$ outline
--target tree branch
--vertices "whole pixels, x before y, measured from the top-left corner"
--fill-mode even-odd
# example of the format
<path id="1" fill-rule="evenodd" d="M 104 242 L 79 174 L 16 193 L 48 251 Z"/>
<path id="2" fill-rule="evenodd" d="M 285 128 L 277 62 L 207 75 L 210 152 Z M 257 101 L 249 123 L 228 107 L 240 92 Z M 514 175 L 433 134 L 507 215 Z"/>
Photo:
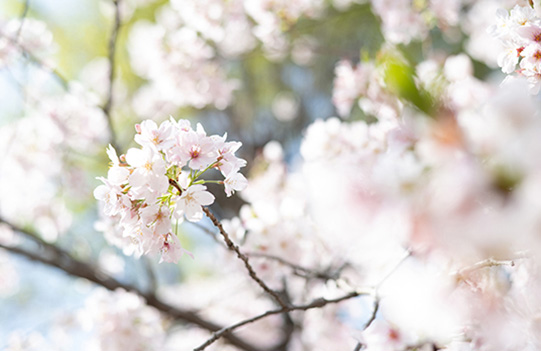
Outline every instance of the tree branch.
<path id="1" fill-rule="evenodd" d="M 379 297 L 375 295 L 374 302 L 372 313 L 369 319 L 363 328 L 363 330 L 365 330 L 373 323 L 376 318 L 377 313 L 379 309 Z"/>
<path id="2" fill-rule="evenodd" d="M 106 117 L 110 134 L 110 143 L 117 151 L 118 149 L 116 142 L 116 134 L 112 122 L 111 112 L 113 104 L 114 87 L 115 69 L 115 65 L 116 45 L 121 22 L 120 17 L 120 8 L 119 4 L 120 0 L 112 0 L 114 7 L 114 22 L 113 27 L 109 41 L 108 48 L 109 76 L 108 78 L 107 97 L 102 109 Z"/>
<path id="3" fill-rule="evenodd" d="M 343 267 L 343 266 L 337 269 L 333 272 L 330 267 L 322 271 L 317 271 L 306 268 L 288 261 L 282 258 L 277 256 L 264 253 L 256 252 L 252 252 L 245 254 L 249 257 L 256 257 L 263 258 L 276 261 L 280 263 L 285 266 L 290 267 L 293 271 L 293 273 L 297 275 L 307 279 L 314 278 L 320 279 L 326 281 L 331 280 L 335 280 L 339 279 L 339 274 Z"/>
<path id="4" fill-rule="evenodd" d="M 20 35 L 24 24 L 24 22 L 28 13 L 30 0 L 25 0 L 23 10 L 20 17 L 20 22 L 21 22 L 16 34 L 17 41 Z"/>
<path id="5" fill-rule="evenodd" d="M 14 231 L 19 233 L 23 235 L 37 244 L 41 247 L 50 251 L 51 254 L 56 255 L 59 259 L 70 255 L 66 251 L 55 245 L 49 243 L 44 240 L 35 233 L 31 231 L 18 226 L 0 216 L 0 222 L 8 226 Z"/>
<path id="6" fill-rule="evenodd" d="M 515 266 L 515 262 L 512 260 L 497 260 L 492 258 L 488 258 L 488 259 L 483 260 L 474 264 L 474 265 L 464 268 L 453 274 L 461 276 L 465 274 L 467 274 L 479 269 L 492 267 L 497 266 L 508 266 L 512 267 Z"/>
<path id="7" fill-rule="evenodd" d="M 221 337 L 230 333 L 240 327 L 257 321 L 272 315 L 295 311 L 304 311 L 316 308 L 321 308 L 329 304 L 334 304 L 363 295 L 371 294 L 370 291 L 357 290 L 346 294 L 340 297 L 333 299 L 329 299 L 321 298 L 315 299 L 309 303 L 302 305 L 292 305 L 273 310 L 268 311 L 256 316 L 239 322 L 228 327 L 222 329 L 214 333 L 213 336 L 200 346 L 194 349 L 193 351 L 202 351 Z"/>
<path id="8" fill-rule="evenodd" d="M 514 260 L 498 260 L 491 258 L 489 258 L 476 263 L 471 266 L 466 267 L 452 273 L 450 274 L 455 277 L 457 281 L 464 281 L 468 280 L 468 276 L 474 272 L 481 269 L 502 266 L 507 266 L 514 267 L 515 265 Z"/>
<path id="9" fill-rule="evenodd" d="M 216 226 L 223 237 L 229 249 L 235 252 L 238 258 L 242 260 L 251 278 L 267 293 L 274 298 L 275 301 L 283 308 L 288 308 L 288 304 L 286 304 L 278 294 L 278 293 L 267 286 L 258 276 L 251 265 L 247 256 L 242 253 L 237 245 L 233 243 L 228 234 L 226 233 L 221 224 L 208 208 L 202 207 L 204 212 L 211 220 L 215 226 Z"/>
<path id="10" fill-rule="evenodd" d="M 409 248 L 405 254 L 400 260 L 397 265 L 390 270 L 375 287 L 373 292 L 373 296 L 374 300 L 372 312 L 368 320 L 364 325 L 363 330 L 365 330 L 375 321 L 380 305 L 380 298 L 378 294 L 378 291 L 381 286 L 402 264 L 411 254 L 412 252 Z M 359 351 L 365 346 L 362 342 L 358 342 L 355 347 L 353 351 Z"/>
<path id="11" fill-rule="evenodd" d="M 7 39 L 7 40 L 24 54 L 23 56 L 30 61 L 30 62 L 44 70 L 49 72 L 60 84 L 64 90 L 68 90 L 69 84 L 69 80 L 65 77 L 58 71 L 54 68 L 48 65 L 36 56 L 17 41 L 17 39 L 11 37 L 4 34 L 2 36 Z"/>
<path id="12" fill-rule="evenodd" d="M 367 329 L 375 320 L 379 309 L 379 305 L 380 301 L 378 296 L 376 294 L 374 297 L 374 302 L 372 312 L 369 319 L 368 320 L 365 324 L 363 328 L 363 331 Z M 365 345 L 361 342 L 359 341 L 354 349 L 354 351 L 360 351 Z"/>
<path id="13" fill-rule="evenodd" d="M 175 307 L 163 302 L 151 292 L 145 293 L 134 286 L 122 283 L 111 277 L 94 266 L 73 257 L 67 252 L 56 246 L 45 242 L 35 234 L 27 230 L 22 229 L 1 218 L 0 222 L 8 225 L 11 229 L 28 237 L 37 243 L 42 247 L 48 249 L 49 255 L 43 255 L 18 247 L 10 246 L 0 243 L 0 247 L 10 252 L 44 264 L 50 266 L 60 269 L 69 274 L 76 277 L 84 278 L 109 290 L 113 291 L 119 288 L 136 293 L 145 299 L 148 305 L 153 307 L 176 320 L 179 320 L 190 323 L 204 329 L 214 332 L 224 329 L 223 327 L 213 322 L 201 318 L 195 311 L 187 310 Z M 225 334 L 224 338 L 227 342 L 245 351 L 260 351 L 263 349 L 231 334 Z"/>

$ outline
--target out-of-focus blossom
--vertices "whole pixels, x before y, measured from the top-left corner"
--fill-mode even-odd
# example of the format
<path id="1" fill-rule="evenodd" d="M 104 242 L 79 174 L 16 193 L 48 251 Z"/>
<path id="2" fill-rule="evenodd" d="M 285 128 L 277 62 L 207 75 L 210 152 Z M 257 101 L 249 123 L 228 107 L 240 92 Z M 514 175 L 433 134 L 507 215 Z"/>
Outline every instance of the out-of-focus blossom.
<path id="1" fill-rule="evenodd" d="M 55 46 L 53 40 L 53 36 L 45 23 L 39 20 L 31 18 L 27 18 L 23 20 L 19 19 L 13 19 L 5 23 L 0 23 L 0 67 L 15 63 L 16 59 L 21 58 L 24 51 L 29 53 L 49 62 L 51 54 L 55 52 Z"/>
<path id="2" fill-rule="evenodd" d="M 223 69 L 215 59 L 215 51 L 190 27 L 182 27 L 182 22 L 178 23 L 178 29 L 167 31 L 162 26 L 145 22 L 140 22 L 135 25 L 130 34 L 129 49 L 133 67 L 138 74 L 149 80 L 149 85 L 145 86 L 146 90 L 154 91 L 154 103 L 158 105 L 168 103 L 178 107 L 191 106 L 202 108 L 208 105 L 213 105 L 219 109 L 225 109 L 231 100 L 233 91 L 237 85 L 235 81 L 227 78 Z"/>
<path id="3" fill-rule="evenodd" d="M 335 75 L 332 99 L 339 116 L 344 118 L 348 117 L 355 102 L 357 102 L 360 109 L 366 114 L 382 120 L 387 119 L 394 120 L 400 115 L 402 107 L 401 103 L 396 96 L 390 94 L 387 88 L 383 82 L 383 76 L 382 71 L 373 61 L 361 62 L 354 67 L 350 61 L 339 61 L 335 69 Z"/>
<path id="4" fill-rule="evenodd" d="M 91 342 L 96 344 L 103 351 L 133 350 L 137 351 L 156 350 L 162 348 L 165 341 L 164 321 L 158 311 L 146 305 L 142 298 L 132 293 L 119 289 L 113 292 L 98 289 L 87 299 L 85 307 L 79 311 L 79 317 L 85 329 L 93 332 L 94 338 Z"/>

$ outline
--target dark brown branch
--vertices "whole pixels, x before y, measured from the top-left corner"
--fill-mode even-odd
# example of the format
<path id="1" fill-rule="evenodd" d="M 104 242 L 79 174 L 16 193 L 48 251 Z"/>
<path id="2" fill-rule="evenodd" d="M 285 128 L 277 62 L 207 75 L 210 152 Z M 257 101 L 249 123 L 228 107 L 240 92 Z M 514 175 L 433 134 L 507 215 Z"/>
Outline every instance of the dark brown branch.
<path id="1" fill-rule="evenodd" d="M 277 309 L 268 311 L 254 317 L 241 321 L 226 328 L 224 328 L 214 333 L 213 336 L 200 346 L 194 349 L 193 351 L 202 351 L 221 337 L 230 333 L 236 329 L 242 326 L 253 323 L 259 320 L 267 317 L 273 315 L 295 311 L 304 311 L 316 308 L 321 308 L 329 304 L 334 304 L 363 295 L 367 295 L 371 293 L 367 291 L 354 291 L 334 299 L 330 299 L 318 298 L 307 304 L 301 305 L 292 305 Z"/>
<path id="2" fill-rule="evenodd" d="M 295 264 L 288 261 L 280 257 L 274 255 L 258 252 L 251 252 L 246 254 L 247 256 L 252 257 L 256 257 L 268 259 L 279 262 L 281 264 L 291 268 L 295 271 L 299 271 L 307 275 L 312 274 L 314 274 L 314 271 Z"/>
<path id="3" fill-rule="evenodd" d="M 282 299 L 277 292 L 268 287 L 258 276 L 249 262 L 248 257 L 241 252 L 239 247 L 234 243 L 232 241 L 227 233 L 223 228 L 221 224 L 208 208 L 204 207 L 203 208 L 204 213 L 210 218 L 213 223 L 218 229 L 225 241 L 228 248 L 236 253 L 238 258 L 242 260 L 251 278 L 267 293 L 274 298 L 275 301 L 283 308 L 288 308 L 288 306 Z"/>
<path id="4" fill-rule="evenodd" d="M 107 97 L 102 109 L 105 115 L 108 124 L 110 135 L 110 142 L 113 147 L 118 150 L 116 143 L 116 134 L 112 122 L 111 110 L 112 110 L 114 96 L 114 80 L 116 71 L 115 68 L 115 64 L 116 46 L 121 23 L 120 16 L 120 8 L 119 4 L 120 0 L 112 0 L 114 7 L 114 22 L 113 27 L 109 41 L 108 48 L 109 75 L 108 78 Z"/>
<path id="5" fill-rule="evenodd" d="M 18 247 L 5 245 L 0 243 L 0 247 L 11 252 L 25 257 L 31 260 L 36 261 L 60 269 L 73 276 L 83 278 L 102 286 L 109 290 L 113 291 L 119 288 L 136 293 L 145 299 L 148 305 L 153 307 L 176 320 L 187 322 L 195 325 L 201 328 L 214 332 L 224 329 L 223 327 L 213 322 L 203 319 L 194 311 L 182 309 L 172 306 L 162 301 L 152 293 L 145 293 L 133 286 L 122 283 L 111 277 L 94 266 L 73 257 L 67 252 L 56 246 L 45 242 L 35 234 L 29 231 L 18 227 L 0 218 L 0 222 L 8 225 L 11 229 L 24 235 L 36 242 L 43 248 L 47 249 L 47 253 L 43 255 Z M 222 336 L 229 343 L 243 350 L 250 351 L 261 351 L 261 348 L 247 342 L 240 338 L 230 334 L 226 334 Z"/>
<path id="6" fill-rule="evenodd" d="M 291 341 L 297 326 L 290 313 L 281 313 L 282 325 L 281 327 L 282 335 L 281 339 L 268 351 L 284 351 L 288 350 L 288 346 Z M 282 295 L 288 304 L 291 304 L 291 299 L 288 290 L 288 285 L 286 277 L 282 277 L 282 284 L 283 286 Z"/>
<path id="7" fill-rule="evenodd" d="M 251 252 L 246 254 L 247 256 L 252 257 L 258 257 L 276 261 L 285 266 L 290 267 L 293 271 L 293 273 L 301 277 L 308 278 L 306 279 L 315 278 L 320 279 L 326 281 L 339 279 L 338 275 L 343 268 L 341 267 L 332 272 L 331 268 L 327 269 L 323 271 L 318 271 L 306 268 L 288 261 L 282 258 L 277 256 L 264 253 L 256 252 Z"/>
<path id="8" fill-rule="evenodd" d="M 172 179 L 169 179 L 169 184 L 177 189 L 179 193 L 179 196 L 182 195 L 182 190 L 176 181 Z"/>

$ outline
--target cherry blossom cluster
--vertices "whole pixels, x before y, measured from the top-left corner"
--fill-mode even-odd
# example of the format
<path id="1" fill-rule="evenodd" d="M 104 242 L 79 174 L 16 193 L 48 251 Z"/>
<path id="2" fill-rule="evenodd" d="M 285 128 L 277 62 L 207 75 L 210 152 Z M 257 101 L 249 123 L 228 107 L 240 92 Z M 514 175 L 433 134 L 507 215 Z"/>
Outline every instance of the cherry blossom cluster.
<path id="1" fill-rule="evenodd" d="M 253 29 L 253 33 L 261 42 L 266 54 L 270 59 L 277 60 L 283 59 L 287 55 L 289 47 L 288 39 L 285 33 L 290 28 L 302 17 L 311 18 L 317 18 L 322 12 L 324 8 L 324 2 L 320 0 L 271 1 L 267 0 L 259 0 L 249 1 L 245 0 L 244 5 L 246 13 L 254 20 L 256 25 Z"/>
<path id="2" fill-rule="evenodd" d="M 27 19 L 23 21 L 17 19 L 13 19 L 5 23 L 0 23 L 0 67 L 13 64 L 21 57 L 23 52 L 30 52 L 38 57 L 43 58 L 51 55 L 55 50 L 55 46 L 53 42 L 53 35 L 44 22 L 34 19 Z"/>
<path id="3" fill-rule="evenodd" d="M 518 74 L 527 78 L 530 85 L 531 92 L 536 95 L 541 87 L 541 18 L 536 10 L 530 6 L 521 6 L 517 5 L 509 11 L 503 9 L 499 9 L 496 14 L 496 24 L 489 28 L 492 35 L 498 38 L 504 48 L 498 57 L 498 64 L 504 73 L 510 74 L 516 71 Z"/>
<path id="4" fill-rule="evenodd" d="M 407 0 L 371 0 L 371 2 L 374 13 L 381 17 L 382 23 L 382 31 L 388 41 L 392 43 L 408 43 L 412 40 L 419 39 L 424 39 L 428 34 L 432 26 L 438 21 L 441 29 L 452 26 L 456 26 L 459 22 L 460 11 L 464 0 L 437 0 L 418 2 Z"/>
<path id="5" fill-rule="evenodd" d="M 187 120 L 176 121 L 172 119 L 157 125 L 154 121 L 146 120 L 136 126 L 135 142 L 139 144 L 141 148 L 130 148 L 125 155 L 118 157 L 114 148 L 110 146 L 107 151 L 111 164 L 107 178 L 98 178 L 104 183 L 95 189 L 94 196 L 103 203 L 103 214 L 116 219 L 121 232 L 115 243 L 138 255 L 161 253 L 161 261 L 177 262 L 185 251 L 173 230 L 184 218 L 195 223 L 203 218 L 203 206 L 211 205 L 215 198 L 206 188 L 205 183 L 216 183 L 223 184 L 227 196 L 231 196 L 235 191 L 242 190 L 247 184 L 247 179 L 238 171 L 247 163 L 234 154 L 241 146 L 240 142 L 226 142 L 226 136 L 208 135 L 199 123 L 194 131 Z M 210 169 L 219 170 L 225 179 L 222 181 L 201 179 L 202 175 Z"/>
<path id="6" fill-rule="evenodd" d="M 380 119 L 396 119 L 402 111 L 402 105 L 396 96 L 389 94 L 384 85 L 382 71 L 373 61 L 361 62 L 354 66 L 350 61 L 342 60 L 337 63 L 335 70 L 335 76 L 332 100 L 340 117 L 348 117 L 356 101 L 360 109 L 365 113 L 369 115 L 376 116 Z"/>
<path id="7" fill-rule="evenodd" d="M 72 221 L 72 216 L 61 196 L 76 198 L 86 197 L 91 190 L 91 185 L 86 183 L 80 169 L 65 167 L 65 162 L 76 159 L 77 155 L 83 151 L 88 154 L 95 154 L 99 148 L 97 144 L 105 142 L 108 135 L 105 118 L 102 110 L 91 103 L 90 95 L 74 84 L 69 90 L 58 94 L 51 94 L 38 87 L 32 87 L 30 94 L 41 94 L 41 98 L 34 108 L 29 109 L 26 116 L 0 129 L 0 149 L 5 150 L 0 157 L 0 163 L 11 170 L 0 174 L 0 196 L 6 201 L 0 202 L 0 214 L 5 218 L 20 224 L 30 221 L 39 226 L 44 237 L 53 240 L 68 229 Z M 36 82 L 40 78 L 36 74 Z"/>
<path id="8" fill-rule="evenodd" d="M 133 293 L 120 289 L 111 292 L 104 289 L 96 289 L 86 301 L 84 308 L 79 311 L 78 316 L 83 328 L 93 333 L 94 337 L 90 342 L 94 348 L 88 348 L 106 351 L 126 350 L 149 351 L 163 348 L 166 336 L 165 328 L 166 324 L 159 312 L 146 304 L 143 298 Z"/>
<path id="9" fill-rule="evenodd" d="M 355 105 L 366 115 L 394 124 L 402 118 L 406 110 L 403 100 L 392 92 L 385 80 L 385 71 L 386 61 L 362 61 L 356 64 L 346 60 L 341 60 L 336 64 L 332 100 L 339 116 L 346 119 L 352 115 L 352 111 Z M 434 99 L 440 101 L 449 108 L 461 112 L 477 105 L 479 100 L 486 99 L 492 87 L 474 76 L 473 64 L 470 58 L 465 53 L 454 56 L 443 57 L 439 55 L 430 56 L 416 65 L 413 77 L 416 85 L 419 89 L 429 92 Z M 381 50 L 378 54 L 395 53 L 401 54 L 396 48 L 390 47 Z"/>
<path id="10" fill-rule="evenodd" d="M 148 80 L 149 84 L 143 86 L 139 91 L 134 103 L 135 110 L 142 114 L 154 115 L 158 111 L 173 111 L 178 107 L 192 106 L 196 108 L 202 108 L 206 106 L 213 106 L 219 109 L 225 109 L 231 101 L 233 92 L 237 85 L 235 80 L 227 78 L 226 72 L 216 59 L 216 51 L 190 27 L 185 27 L 175 12 L 164 12 L 164 16 L 160 18 L 158 23 L 140 22 L 135 25 L 130 33 L 129 48 L 131 63 L 136 73 Z M 172 29 L 166 31 L 163 27 Z"/>
<path id="11" fill-rule="evenodd" d="M 143 116 L 154 115 L 158 111 L 165 113 L 173 113 L 177 107 L 191 106 L 199 109 L 209 106 L 224 110 L 232 102 L 234 90 L 239 87 L 239 81 L 228 76 L 224 58 L 237 58 L 255 48 L 259 39 L 266 56 L 274 60 L 280 60 L 286 57 L 290 48 L 290 43 L 286 33 L 301 17 L 314 18 L 321 14 L 324 7 L 324 1 L 302 0 L 286 1 L 252 0 L 233 0 L 229 1 L 211 0 L 174 0 L 160 8 L 157 14 L 155 24 L 144 20 L 137 22 L 130 31 L 128 47 L 134 72 L 150 82 L 140 88 L 134 102 L 134 109 Z M 308 62 L 313 43 L 304 36 L 295 40 L 292 55 L 297 61 Z"/>

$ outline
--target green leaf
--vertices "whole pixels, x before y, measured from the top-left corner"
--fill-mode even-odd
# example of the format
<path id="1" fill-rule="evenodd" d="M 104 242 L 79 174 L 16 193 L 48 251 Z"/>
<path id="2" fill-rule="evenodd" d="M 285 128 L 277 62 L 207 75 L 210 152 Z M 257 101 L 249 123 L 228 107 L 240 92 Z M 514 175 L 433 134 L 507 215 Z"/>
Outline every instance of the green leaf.
<path id="1" fill-rule="evenodd" d="M 426 114 L 430 116 L 434 109 L 434 105 L 432 99 L 428 93 L 417 86 L 414 79 L 415 75 L 414 69 L 407 63 L 396 56 L 390 54 L 383 57 L 381 64 L 384 74 L 384 81 L 389 91 L 403 100 L 405 100 L 413 105 Z"/>

